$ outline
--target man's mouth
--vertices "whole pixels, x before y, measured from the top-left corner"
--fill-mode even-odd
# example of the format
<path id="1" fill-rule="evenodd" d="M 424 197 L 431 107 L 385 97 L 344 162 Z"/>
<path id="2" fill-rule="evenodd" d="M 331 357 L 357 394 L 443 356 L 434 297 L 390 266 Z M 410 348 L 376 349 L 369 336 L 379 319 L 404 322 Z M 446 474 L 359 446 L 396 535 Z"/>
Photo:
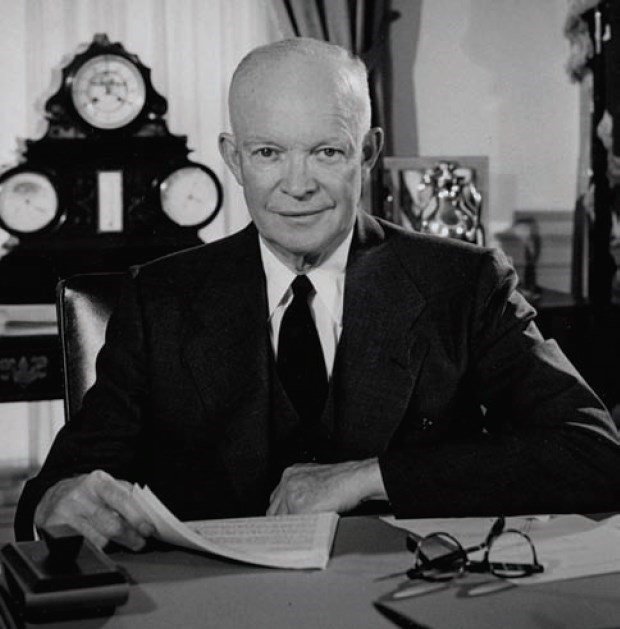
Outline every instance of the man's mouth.
<path id="1" fill-rule="evenodd" d="M 285 210 L 277 211 L 276 209 L 276 213 L 281 216 L 287 218 L 295 219 L 299 218 L 300 219 L 312 217 L 321 214 L 330 208 L 323 207 L 321 208 L 317 208 L 294 211 Z"/>

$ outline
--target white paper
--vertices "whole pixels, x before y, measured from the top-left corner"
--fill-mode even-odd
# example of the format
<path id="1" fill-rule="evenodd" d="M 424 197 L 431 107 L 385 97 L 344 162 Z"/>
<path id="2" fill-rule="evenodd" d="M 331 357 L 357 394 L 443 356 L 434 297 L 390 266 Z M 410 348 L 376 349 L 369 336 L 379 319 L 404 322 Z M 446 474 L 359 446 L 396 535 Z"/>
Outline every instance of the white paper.
<path id="1" fill-rule="evenodd" d="M 620 572 L 620 527 L 604 523 L 584 532 L 536 541 L 536 547 L 539 560 L 546 569 L 543 573 L 512 581 L 516 584 L 524 585 L 556 581 L 589 576 Z"/>
<path id="2" fill-rule="evenodd" d="M 208 552 L 247 563 L 282 568 L 325 568 L 328 562 L 332 543 L 339 515 L 332 512 L 326 513 L 238 518 L 181 522 L 167 509 L 149 489 L 134 485 L 132 493 L 138 504 L 156 529 L 155 537 L 165 542 L 191 549 Z"/>
<path id="3" fill-rule="evenodd" d="M 464 547 L 475 545 L 483 542 L 496 519 L 495 517 L 445 518 L 395 519 L 392 515 L 381 518 L 388 524 L 406 530 L 419 536 L 423 536 L 440 531 L 449 533 L 458 539 Z M 504 530 L 509 529 L 515 529 L 540 540 L 546 538 L 588 530 L 597 524 L 591 520 L 583 516 L 571 514 L 559 516 L 539 515 L 506 517 Z"/>

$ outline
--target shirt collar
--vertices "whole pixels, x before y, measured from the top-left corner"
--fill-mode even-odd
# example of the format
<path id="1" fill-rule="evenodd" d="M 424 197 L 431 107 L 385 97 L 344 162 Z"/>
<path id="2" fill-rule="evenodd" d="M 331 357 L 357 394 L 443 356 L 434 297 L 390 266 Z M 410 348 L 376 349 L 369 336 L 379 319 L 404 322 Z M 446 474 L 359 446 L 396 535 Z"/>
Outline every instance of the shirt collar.
<path id="1" fill-rule="evenodd" d="M 349 250 L 353 234 L 352 228 L 346 237 L 330 257 L 319 266 L 314 268 L 307 274 L 313 285 L 319 297 L 334 319 L 340 324 L 342 316 L 342 298 L 344 291 L 344 279 Z M 262 262 L 266 277 L 269 317 L 270 319 L 277 307 L 289 297 L 288 290 L 296 274 L 280 261 L 265 243 L 261 235 L 259 233 L 259 242 Z"/>

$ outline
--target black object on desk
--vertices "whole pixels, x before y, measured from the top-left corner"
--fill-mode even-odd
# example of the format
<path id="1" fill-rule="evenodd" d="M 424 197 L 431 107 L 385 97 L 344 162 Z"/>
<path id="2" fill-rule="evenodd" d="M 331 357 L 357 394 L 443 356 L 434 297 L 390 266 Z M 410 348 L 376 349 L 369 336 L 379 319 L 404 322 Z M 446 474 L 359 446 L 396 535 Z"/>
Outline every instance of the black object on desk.
<path id="1" fill-rule="evenodd" d="M 28 621 L 35 621 L 103 615 L 111 613 L 115 607 L 126 602 L 129 594 L 129 585 L 125 576 L 109 558 L 69 526 L 62 525 L 48 528 L 42 532 L 43 541 L 25 542 L 5 545 L 0 551 L 0 559 L 10 593 L 13 598 L 18 614 Z"/>

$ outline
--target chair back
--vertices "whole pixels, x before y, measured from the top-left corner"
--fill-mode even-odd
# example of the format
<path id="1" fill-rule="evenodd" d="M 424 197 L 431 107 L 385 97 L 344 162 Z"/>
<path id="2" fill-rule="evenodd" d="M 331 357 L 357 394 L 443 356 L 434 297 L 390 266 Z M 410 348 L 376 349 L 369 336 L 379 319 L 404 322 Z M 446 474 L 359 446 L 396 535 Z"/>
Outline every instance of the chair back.
<path id="1" fill-rule="evenodd" d="M 77 275 L 61 280 L 57 287 L 56 300 L 64 377 L 64 390 L 65 420 L 69 421 L 81 408 L 84 395 L 94 382 L 96 357 L 104 342 L 106 329 L 109 318 L 116 304 L 124 274 L 120 273 L 97 273 Z"/>

